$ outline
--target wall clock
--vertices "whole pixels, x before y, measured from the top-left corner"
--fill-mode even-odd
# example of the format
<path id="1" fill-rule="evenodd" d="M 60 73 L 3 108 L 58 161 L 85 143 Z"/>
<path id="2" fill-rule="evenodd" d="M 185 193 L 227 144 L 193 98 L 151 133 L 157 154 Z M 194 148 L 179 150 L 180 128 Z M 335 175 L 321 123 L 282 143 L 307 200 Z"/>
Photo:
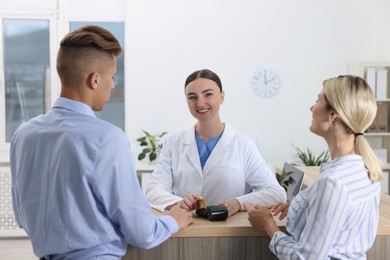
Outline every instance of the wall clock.
<path id="1" fill-rule="evenodd" d="M 250 83 L 253 93 L 260 97 L 266 98 L 274 96 L 278 91 L 280 87 L 281 83 L 280 78 L 276 72 L 274 70 L 270 69 L 258 69 L 253 75 Z"/>

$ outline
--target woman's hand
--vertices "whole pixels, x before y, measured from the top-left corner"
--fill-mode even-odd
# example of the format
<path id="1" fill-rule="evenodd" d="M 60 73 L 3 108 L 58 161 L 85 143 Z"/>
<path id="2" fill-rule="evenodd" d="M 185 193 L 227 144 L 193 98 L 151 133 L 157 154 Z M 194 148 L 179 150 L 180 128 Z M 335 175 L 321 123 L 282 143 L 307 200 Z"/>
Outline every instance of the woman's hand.
<path id="1" fill-rule="evenodd" d="M 259 231 L 261 230 L 265 230 L 269 236 L 270 237 L 272 238 L 273 234 L 278 231 L 280 231 L 274 220 L 272 215 L 269 209 L 258 204 L 254 205 L 254 206 L 250 204 L 246 203 L 243 204 L 245 208 L 248 213 L 248 219 L 251 224 L 255 229 Z"/>
<path id="2" fill-rule="evenodd" d="M 187 210 L 187 211 L 191 211 L 197 209 L 198 207 L 198 201 L 204 199 L 201 195 L 195 193 L 191 193 L 182 198 L 184 199 L 176 204 L 180 206 L 180 207 Z"/>
<path id="3" fill-rule="evenodd" d="M 228 211 L 228 215 L 229 217 L 232 216 L 241 210 L 241 206 L 240 202 L 237 201 L 239 200 L 233 199 L 229 200 L 223 200 L 219 201 L 219 204 L 225 205 Z"/>
<path id="4" fill-rule="evenodd" d="M 268 207 L 269 208 L 272 215 L 275 216 L 276 216 L 280 213 L 279 219 L 281 220 L 285 218 L 287 216 L 289 207 L 290 206 L 290 202 L 286 202 L 282 203 L 279 203 L 273 204 Z"/>
<path id="5" fill-rule="evenodd" d="M 241 210 L 241 206 L 238 200 L 233 198 L 234 199 L 228 200 L 223 200 L 219 201 L 219 204 L 221 204 L 225 205 L 228 211 L 228 215 L 229 217 L 235 214 L 239 211 Z"/>

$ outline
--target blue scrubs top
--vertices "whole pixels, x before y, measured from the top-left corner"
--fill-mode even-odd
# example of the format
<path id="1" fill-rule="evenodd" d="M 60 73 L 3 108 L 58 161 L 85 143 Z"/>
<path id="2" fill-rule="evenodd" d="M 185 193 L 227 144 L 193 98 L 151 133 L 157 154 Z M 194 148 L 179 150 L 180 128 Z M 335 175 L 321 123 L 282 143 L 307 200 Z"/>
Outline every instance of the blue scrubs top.
<path id="1" fill-rule="evenodd" d="M 221 134 L 215 137 L 209 139 L 207 143 L 205 143 L 203 139 L 197 135 L 195 134 L 196 141 L 199 155 L 200 160 L 202 169 L 202 171 L 206 162 L 219 140 L 222 135 L 222 132 Z"/>

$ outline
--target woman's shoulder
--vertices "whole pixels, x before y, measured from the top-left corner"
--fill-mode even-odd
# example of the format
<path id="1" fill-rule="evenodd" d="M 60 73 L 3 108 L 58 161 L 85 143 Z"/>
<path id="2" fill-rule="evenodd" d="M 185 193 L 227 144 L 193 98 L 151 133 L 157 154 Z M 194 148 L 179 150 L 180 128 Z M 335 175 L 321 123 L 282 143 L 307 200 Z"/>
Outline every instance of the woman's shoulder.
<path id="1" fill-rule="evenodd" d="M 175 132 L 168 137 L 166 141 L 169 142 L 181 142 L 188 141 L 194 139 L 195 132 L 194 131 L 194 127 L 190 128 L 186 130 L 183 130 Z"/>
<path id="2" fill-rule="evenodd" d="M 321 173 L 319 179 L 324 183 L 332 183 L 332 185 L 337 186 L 343 187 L 351 196 L 357 198 L 361 196 L 363 190 L 371 190 L 373 191 L 377 189 L 376 185 L 369 180 L 368 174 L 363 161 L 361 157 L 357 155 L 350 155 L 337 159 L 330 162 L 321 167 Z"/>
<path id="3" fill-rule="evenodd" d="M 252 143 L 252 144 L 256 144 L 255 138 L 252 138 L 240 132 L 238 132 L 231 127 L 229 125 L 225 124 L 225 129 L 224 133 L 226 133 L 226 137 L 229 139 L 234 140 L 238 143 L 241 143 L 245 145 Z"/>
<path id="4" fill-rule="evenodd" d="M 337 158 L 329 162 L 323 163 L 320 170 L 321 174 L 320 176 L 329 178 L 346 179 L 349 177 L 357 177 L 357 173 L 361 173 L 366 174 L 367 170 L 365 167 L 364 162 L 361 156 L 355 155 L 348 155 L 341 157 Z"/>

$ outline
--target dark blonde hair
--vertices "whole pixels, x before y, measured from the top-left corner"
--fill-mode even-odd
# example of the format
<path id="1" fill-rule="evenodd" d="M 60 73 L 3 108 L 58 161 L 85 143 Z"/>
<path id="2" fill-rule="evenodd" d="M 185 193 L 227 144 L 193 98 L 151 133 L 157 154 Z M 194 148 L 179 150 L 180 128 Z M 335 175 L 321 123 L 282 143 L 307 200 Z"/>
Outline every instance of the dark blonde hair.
<path id="1" fill-rule="evenodd" d="M 354 148 L 355 152 L 363 158 L 365 165 L 368 170 L 370 180 L 375 182 L 383 179 L 383 175 L 380 161 L 373 151 L 363 134 L 372 123 L 376 115 L 377 109 L 377 105 L 372 90 L 366 81 L 360 77 L 348 75 L 343 75 L 325 80 L 323 84 L 325 97 L 331 109 L 339 116 L 343 123 L 347 132 L 355 135 L 355 141 Z"/>
<path id="2" fill-rule="evenodd" d="M 108 60 L 119 55 L 122 51 L 120 44 L 111 32 L 101 27 L 89 25 L 91 26 L 84 26 L 74 31 L 67 34 L 60 43 L 60 47 L 57 58 L 57 71 L 61 80 L 64 85 L 77 85 L 83 78 L 85 72 L 91 68 L 98 68 L 104 70 L 107 65 Z"/>

